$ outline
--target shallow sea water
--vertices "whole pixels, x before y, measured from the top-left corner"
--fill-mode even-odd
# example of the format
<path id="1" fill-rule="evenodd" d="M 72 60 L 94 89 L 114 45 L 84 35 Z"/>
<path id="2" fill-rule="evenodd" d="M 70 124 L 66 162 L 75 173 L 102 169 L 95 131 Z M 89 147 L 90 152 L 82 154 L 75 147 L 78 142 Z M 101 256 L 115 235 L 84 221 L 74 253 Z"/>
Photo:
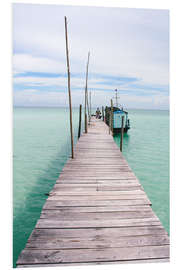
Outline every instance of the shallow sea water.
<path id="1" fill-rule="evenodd" d="M 21 250 L 25 247 L 26 242 L 35 225 L 47 196 L 46 194 L 51 190 L 71 153 L 70 142 L 69 119 L 69 113 L 67 108 L 14 108 L 14 115 L 13 142 L 14 146 L 13 155 L 13 265 L 15 268 L 15 263 Z M 161 111 L 129 110 L 129 115 L 131 127 L 128 133 L 124 135 L 123 148 L 123 154 L 133 171 L 139 179 L 152 203 L 152 207 L 166 229 L 169 233 L 169 111 Z M 79 113 L 79 109 L 73 109 L 73 127 L 75 144 L 77 140 Z M 120 139 L 120 135 L 114 137 L 115 142 L 119 145 Z"/>

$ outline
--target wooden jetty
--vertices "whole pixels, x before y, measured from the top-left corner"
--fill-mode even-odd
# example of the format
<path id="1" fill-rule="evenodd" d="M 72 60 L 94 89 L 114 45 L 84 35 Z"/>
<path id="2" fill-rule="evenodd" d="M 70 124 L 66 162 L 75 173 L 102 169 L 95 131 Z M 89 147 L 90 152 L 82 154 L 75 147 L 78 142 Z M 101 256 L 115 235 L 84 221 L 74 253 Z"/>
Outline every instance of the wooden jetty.
<path id="1" fill-rule="evenodd" d="M 17 267 L 30 267 L 90 264 L 152 262 L 165 262 L 169 261 L 169 238 L 159 219 L 152 210 L 151 203 L 141 185 L 118 148 L 109 132 L 108 126 L 101 120 L 92 119 L 88 131 L 81 136 L 75 148 L 74 155 L 74 159 L 69 159 L 61 173 L 42 210 L 40 218 L 37 222 L 35 228 L 29 238 L 25 248 L 21 253 L 17 262 Z"/>

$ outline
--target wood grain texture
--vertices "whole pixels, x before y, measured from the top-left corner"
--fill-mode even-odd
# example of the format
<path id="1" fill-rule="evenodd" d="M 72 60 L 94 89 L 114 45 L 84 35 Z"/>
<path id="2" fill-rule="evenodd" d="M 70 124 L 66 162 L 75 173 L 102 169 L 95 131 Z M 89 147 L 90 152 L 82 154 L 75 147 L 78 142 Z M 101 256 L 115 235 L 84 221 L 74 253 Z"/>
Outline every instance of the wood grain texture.
<path id="1" fill-rule="evenodd" d="M 141 184 L 133 172 L 109 133 L 108 128 L 104 122 L 92 118 L 88 129 L 88 133 L 82 135 L 78 141 L 74 153 L 74 159 L 69 159 L 67 162 L 49 195 L 42 210 L 41 215 L 35 227 L 28 240 L 25 248 L 21 253 L 17 262 L 17 267 L 37 267 L 73 265 L 81 265 L 111 263 L 164 262 L 169 261 L 169 237 L 162 225 L 159 219 L 152 210 L 151 203 L 144 190 Z"/>
<path id="2" fill-rule="evenodd" d="M 96 262 L 101 261 L 99 262 L 108 261 L 120 261 L 148 259 L 157 258 L 155 259 L 164 258 L 169 258 L 169 249 L 168 245 L 161 245 L 163 246 L 157 245 L 159 246 L 141 246 L 121 248 L 107 248 L 85 249 L 87 250 L 81 249 L 74 249 L 48 250 L 30 249 L 26 249 L 22 251 L 20 255 L 18 260 L 18 264 L 26 264 L 61 263 L 84 262 Z"/>

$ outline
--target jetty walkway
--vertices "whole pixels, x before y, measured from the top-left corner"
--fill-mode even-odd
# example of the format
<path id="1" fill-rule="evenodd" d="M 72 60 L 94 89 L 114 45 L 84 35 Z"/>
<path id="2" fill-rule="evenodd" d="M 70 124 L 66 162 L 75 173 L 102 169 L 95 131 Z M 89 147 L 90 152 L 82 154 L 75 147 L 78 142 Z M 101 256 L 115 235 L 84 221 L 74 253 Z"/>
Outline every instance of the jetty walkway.
<path id="1" fill-rule="evenodd" d="M 17 262 L 17 267 L 31 267 L 90 264 L 150 262 L 162 262 L 169 261 L 169 238 L 159 219 L 152 210 L 151 203 L 141 185 L 139 181 L 136 177 L 109 133 L 109 129 L 103 121 L 92 118 L 90 126 L 88 128 L 88 133 L 81 136 L 75 147 L 75 159 L 69 159 L 61 173 L 42 210 L 40 218 L 37 222 L 35 228 L 29 238 L 25 248 L 21 253 Z"/>

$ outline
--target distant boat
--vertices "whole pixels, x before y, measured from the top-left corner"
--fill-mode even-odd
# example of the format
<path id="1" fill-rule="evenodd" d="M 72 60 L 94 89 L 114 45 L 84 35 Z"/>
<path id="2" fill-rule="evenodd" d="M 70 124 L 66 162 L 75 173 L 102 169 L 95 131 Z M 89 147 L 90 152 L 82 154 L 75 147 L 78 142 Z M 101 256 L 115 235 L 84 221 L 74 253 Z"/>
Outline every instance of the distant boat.
<path id="1" fill-rule="evenodd" d="M 124 110 L 122 106 L 120 105 L 118 105 L 118 101 L 119 97 L 117 95 L 117 89 L 115 90 L 116 94 L 115 98 L 116 100 L 116 105 L 117 106 L 113 107 L 113 132 L 114 134 L 119 133 L 121 132 L 122 118 L 123 115 L 124 117 L 124 132 L 127 133 L 130 128 L 130 121 L 128 117 L 128 112 Z M 110 123 L 111 107 L 106 106 L 105 109 L 105 123 L 109 126 Z"/>

